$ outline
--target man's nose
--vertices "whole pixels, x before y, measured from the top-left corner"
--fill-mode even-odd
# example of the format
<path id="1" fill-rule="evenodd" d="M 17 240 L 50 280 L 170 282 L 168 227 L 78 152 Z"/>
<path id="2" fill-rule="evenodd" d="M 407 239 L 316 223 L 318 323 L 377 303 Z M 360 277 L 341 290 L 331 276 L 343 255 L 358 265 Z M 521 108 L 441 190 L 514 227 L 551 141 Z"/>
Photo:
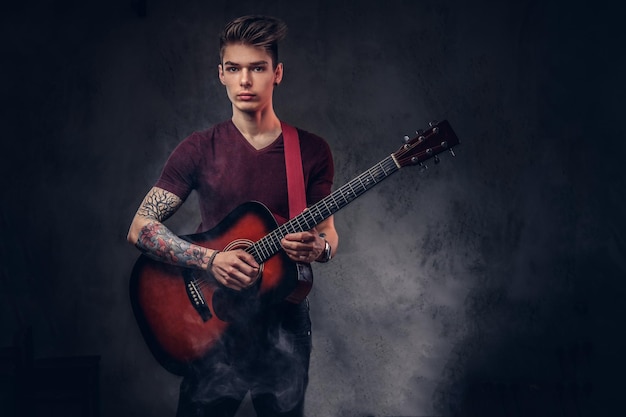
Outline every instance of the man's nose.
<path id="1" fill-rule="evenodd" d="M 243 86 L 247 86 L 251 85 L 251 80 L 250 75 L 248 70 L 244 68 L 241 72 L 240 85 Z"/>

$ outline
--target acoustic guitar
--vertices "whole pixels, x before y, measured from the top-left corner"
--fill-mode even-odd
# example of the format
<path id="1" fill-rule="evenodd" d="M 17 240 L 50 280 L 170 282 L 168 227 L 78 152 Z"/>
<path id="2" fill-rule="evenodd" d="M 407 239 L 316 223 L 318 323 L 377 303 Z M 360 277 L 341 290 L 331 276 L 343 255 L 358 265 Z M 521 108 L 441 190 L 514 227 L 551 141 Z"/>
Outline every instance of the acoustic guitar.
<path id="1" fill-rule="evenodd" d="M 406 137 L 402 147 L 326 197 L 280 226 L 267 208 L 259 202 L 248 202 L 238 207 L 210 231 L 180 237 L 190 242 L 209 248 L 222 250 L 243 249 L 250 253 L 261 266 L 260 277 L 252 287 L 242 291 L 234 291 L 222 286 L 207 272 L 166 264 L 141 255 L 134 265 L 130 282 L 130 294 L 132 307 L 143 336 L 153 355 L 164 368 L 177 375 L 183 375 L 189 366 L 208 356 L 227 331 L 230 325 L 253 315 L 270 305 L 285 300 L 294 303 L 303 301 L 311 289 L 312 276 L 309 264 L 296 263 L 290 260 L 281 248 L 280 241 L 285 235 L 309 230 L 346 206 L 402 167 L 420 165 L 432 158 L 438 164 L 440 152 L 449 151 L 454 155 L 452 148 L 460 142 L 448 122 L 430 122 L 430 127 L 413 138 Z"/>

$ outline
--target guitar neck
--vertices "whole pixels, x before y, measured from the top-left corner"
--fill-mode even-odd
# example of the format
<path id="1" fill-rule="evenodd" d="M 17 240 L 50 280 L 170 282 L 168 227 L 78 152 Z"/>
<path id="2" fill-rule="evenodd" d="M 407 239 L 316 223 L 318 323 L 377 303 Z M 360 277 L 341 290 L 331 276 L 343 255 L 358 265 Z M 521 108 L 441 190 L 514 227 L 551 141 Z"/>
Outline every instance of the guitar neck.
<path id="1" fill-rule="evenodd" d="M 257 262 L 264 262 L 282 249 L 280 242 L 286 234 L 308 231 L 346 206 L 392 174 L 399 170 L 399 166 L 392 154 L 329 195 L 279 227 L 249 247 L 247 251 L 252 254 Z"/>
<path id="2" fill-rule="evenodd" d="M 417 136 L 413 138 L 405 137 L 405 144 L 398 150 L 312 206 L 250 246 L 247 251 L 254 256 L 256 261 L 260 263 L 264 262 L 282 249 L 280 242 L 285 235 L 310 230 L 329 217 L 346 206 L 402 167 L 421 164 L 431 158 L 435 158 L 435 164 L 439 162 L 439 154 L 447 150 L 454 156 L 452 148 L 460 143 L 448 121 L 439 122 L 433 122 L 429 124 L 430 128 L 425 131 L 418 131 Z"/>

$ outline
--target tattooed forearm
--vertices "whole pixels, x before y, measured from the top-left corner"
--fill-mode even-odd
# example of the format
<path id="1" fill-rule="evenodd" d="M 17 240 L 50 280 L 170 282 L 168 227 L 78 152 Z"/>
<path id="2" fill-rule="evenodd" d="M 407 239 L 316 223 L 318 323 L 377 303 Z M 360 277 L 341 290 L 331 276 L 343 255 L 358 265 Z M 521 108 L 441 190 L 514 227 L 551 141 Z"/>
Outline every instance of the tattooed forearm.
<path id="1" fill-rule="evenodd" d="M 129 240 L 146 255 L 154 259 L 179 266 L 206 269 L 212 250 L 190 243 L 178 237 L 161 223 L 172 215 L 182 203 L 181 199 L 174 194 L 155 186 L 146 196 L 138 210 L 129 233 Z"/>
<path id="2" fill-rule="evenodd" d="M 153 188 L 146 196 L 138 210 L 137 214 L 146 217 L 153 218 L 159 221 L 164 221 L 172 215 L 180 205 L 182 201 L 178 196 L 162 189 L 157 188 Z"/>
<path id="3" fill-rule="evenodd" d="M 141 229 L 136 245 L 145 254 L 155 259 L 180 266 L 206 269 L 210 255 L 212 251 L 200 246 L 194 245 L 178 237 L 159 222 L 150 222 Z"/>

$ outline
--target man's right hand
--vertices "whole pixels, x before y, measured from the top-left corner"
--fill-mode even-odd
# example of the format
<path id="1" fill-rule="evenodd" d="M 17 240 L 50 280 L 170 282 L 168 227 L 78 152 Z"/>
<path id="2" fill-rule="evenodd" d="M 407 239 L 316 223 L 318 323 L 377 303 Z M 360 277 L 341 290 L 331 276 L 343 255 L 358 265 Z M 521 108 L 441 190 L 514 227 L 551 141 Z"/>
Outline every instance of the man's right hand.
<path id="1" fill-rule="evenodd" d="M 250 287 L 257 281 L 260 276 L 259 265 L 255 260 L 253 256 L 241 249 L 236 250 L 220 252 L 216 255 L 210 268 L 210 272 L 218 282 L 228 288 L 238 291 Z"/>

